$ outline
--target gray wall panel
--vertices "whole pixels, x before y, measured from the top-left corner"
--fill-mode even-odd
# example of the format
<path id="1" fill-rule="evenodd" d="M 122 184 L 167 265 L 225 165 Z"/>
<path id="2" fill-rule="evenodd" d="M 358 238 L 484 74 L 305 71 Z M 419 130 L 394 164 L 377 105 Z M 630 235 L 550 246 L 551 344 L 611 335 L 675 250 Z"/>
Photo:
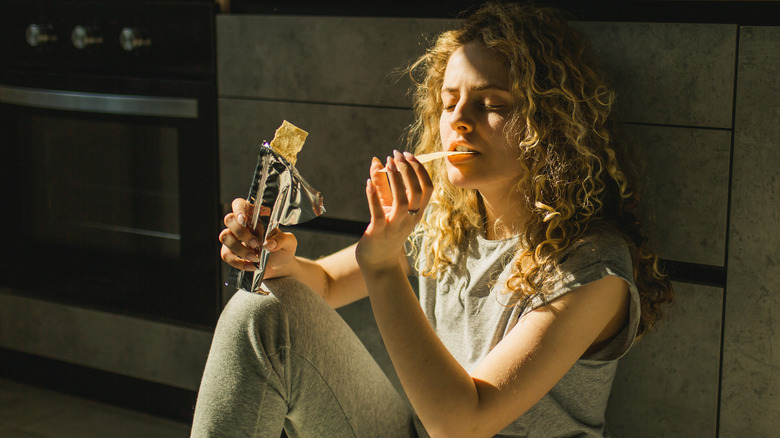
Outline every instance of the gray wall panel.
<path id="1" fill-rule="evenodd" d="M 639 174 L 642 193 L 641 214 L 645 231 L 653 248 L 665 259 L 719 266 L 723 266 L 725 257 L 731 132 L 722 130 L 665 127 L 626 124 L 619 129 Z"/>
<path id="2" fill-rule="evenodd" d="M 413 118 L 411 110 L 356 107 L 352 106 L 307 104 L 219 98 L 220 119 L 219 127 L 221 182 L 221 203 L 228 204 L 236 197 L 245 197 L 248 191 L 257 158 L 257 146 L 263 140 L 271 140 L 276 129 L 284 118 L 310 133 L 295 165 L 306 180 L 324 194 L 326 217 L 367 221 L 369 216 L 364 187 L 373 155 L 383 159 L 395 149 L 404 150 L 403 134 Z"/>
<path id="3" fill-rule="evenodd" d="M 660 322 L 656 328 L 639 341 L 620 362 L 608 408 L 607 419 L 610 430 L 615 437 L 648 438 L 669 437 L 679 438 L 700 437 L 716 437 L 721 322 L 722 318 L 723 289 L 679 283 L 674 283 L 676 302 L 668 311 L 668 318 Z"/>
<path id="4" fill-rule="evenodd" d="M 780 313 L 780 215 L 780 177 L 780 125 L 777 121 L 780 114 L 780 81 L 777 74 L 780 69 L 780 28 L 746 27 L 741 29 L 736 110 L 730 237 L 729 246 L 723 375 L 723 391 L 720 428 L 722 437 L 775 436 L 780 428 L 780 379 L 774 378 L 780 369 L 780 357 L 773 352 L 780 351 L 780 336 L 774 328 L 774 321 Z"/>
<path id="5" fill-rule="evenodd" d="M 352 236 L 343 234 L 319 232 L 310 230 L 298 229 L 292 227 L 287 230 L 291 232 L 296 236 L 298 243 L 298 255 L 315 260 L 333 253 L 355 243 L 359 240 L 359 236 Z"/>
<path id="6" fill-rule="evenodd" d="M 352 103 L 369 105 L 408 106 L 408 80 L 396 83 L 391 73 L 421 53 L 432 36 L 454 24 L 451 20 L 336 17 L 219 16 L 217 28 L 218 58 L 218 86 L 220 95 L 316 102 Z M 736 25 L 577 22 L 577 26 L 591 39 L 593 47 L 611 75 L 611 81 L 619 93 L 618 113 L 625 121 L 651 123 L 730 128 L 736 36 Z"/>
<path id="7" fill-rule="evenodd" d="M 410 103 L 407 97 L 408 81 L 397 82 L 391 73 L 423 52 L 427 46 L 426 38 L 448 27 L 450 20 L 426 19 L 336 17 L 235 16 L 217 16 L 218 91 L 220 96 L 235 96 L 302 101 L 409 107 Z"/>
<path id="8" fill-rule="evenodd" d="M 618 92 L 617 114 L 623 120 L 632 122 L 726 128 L 731 128 L 736 40 L 736 25 L 657 23 L 578 22 L 574 24 L 585 33 L 609 74 L 611 84 Z"/>

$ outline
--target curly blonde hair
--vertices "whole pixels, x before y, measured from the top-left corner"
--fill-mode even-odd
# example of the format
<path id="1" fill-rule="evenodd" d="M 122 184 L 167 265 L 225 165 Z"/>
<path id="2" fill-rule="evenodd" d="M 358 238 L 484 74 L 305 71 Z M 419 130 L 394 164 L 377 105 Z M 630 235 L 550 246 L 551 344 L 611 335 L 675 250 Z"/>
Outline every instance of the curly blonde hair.
<path id="1" fill-rule="evenodd" d="M 606 229 L 615 230 L 625 237 L 632 251 L 635 281 L 640 293 L 642 307 L 639 334 L 645 334 L 663 314 L 662 305 L 673 301 L 671 284 L 659 270 L 657 256 L 648 247 L 635 212 L 638 200 L 633 179 L 624 168 L 622 157 L 608 128 L 608 117 L 616 96 L 596 70 L 584 38 L 568 24 L 564 15 L 556 9 L 508 3 L 488 3 L 472 14 L 459 29 L 442 33 L 433 46 L 408 70 L 418 84 L 414 94 L 416 122 L 410 129 L 415 155 L 442 149 L 438 124 L 443 108 L 441 90 L 446 66 L 451 54 L 466 43 L 477 41 L 503 58 L 510 76 L 511 90 L 520 102 L 509 115 L 506 133 L 510 141 L 518 146 L 523 177 L 515 185 L 531 214 L 521 233 L 513 271 L 506 283 L 506 292 L 515 294 L 518 303 L 535 296 L 545 297 L 553 273 L 557 271 L 562 254 L 580 239 Z M 425 237 L 425 266 L 417 266 L 422 275 L 433 276 L 453 263 L 451 256 L 472 230 L 484 228 L 484 211 L 479 193 L 475 190 L 457 188 L 448 181 L 445 164 L 440 161 L 428 165 L 435 189 L 428 208 L 417 232 Z"/>

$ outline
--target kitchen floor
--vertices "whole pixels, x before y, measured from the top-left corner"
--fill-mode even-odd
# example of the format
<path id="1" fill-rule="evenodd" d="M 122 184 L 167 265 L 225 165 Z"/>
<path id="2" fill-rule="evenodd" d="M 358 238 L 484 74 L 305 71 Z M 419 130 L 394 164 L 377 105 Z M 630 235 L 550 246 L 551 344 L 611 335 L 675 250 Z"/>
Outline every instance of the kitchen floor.
<path id="1" fill-rule="evenodd" d="M 137 412 L 54 391 L 5 379 L 0 379 L 0 437 L 9 438 L 135 438 L 185 438 L 189 436 L 190 425 Z"/>

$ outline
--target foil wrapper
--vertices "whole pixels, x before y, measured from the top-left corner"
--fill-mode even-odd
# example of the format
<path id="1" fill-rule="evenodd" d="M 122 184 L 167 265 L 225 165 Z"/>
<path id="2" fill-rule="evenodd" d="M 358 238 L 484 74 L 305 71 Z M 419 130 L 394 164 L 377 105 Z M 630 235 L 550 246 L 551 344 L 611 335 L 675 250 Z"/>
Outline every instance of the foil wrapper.
<path id="1" fill-rule="evenodd" d="M 272 148 L 267 142 L 262 142 L 258 156 L 257 163 L 247 200 L 254 205 L 254 212 L 246 225 L 252 230 L 256 230 L 259 222 L 263 224 L 265 230 L 262 242 L 279 226 L 300 224 L 319 216 L 325 212 L 322 194 L 305 181 L 296 168 Z M 254 272 L 240 270 L 231 267 L 228 284 L 242 290 L 263 294 L 268 293 L 262 289 L 262 282 L 270 252 L 263 248 Z M 270 209 L 270 216 L 260 214 L 265 208 Z"/>

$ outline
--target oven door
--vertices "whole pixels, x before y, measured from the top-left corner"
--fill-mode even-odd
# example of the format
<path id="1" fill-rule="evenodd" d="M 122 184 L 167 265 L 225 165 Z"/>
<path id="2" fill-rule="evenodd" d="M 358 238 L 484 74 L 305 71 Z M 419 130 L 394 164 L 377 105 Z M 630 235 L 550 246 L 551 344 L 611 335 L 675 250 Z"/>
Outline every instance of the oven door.
<path id="1" fill-rule="evenodd" d="M 43 75 L 33 82 L 29 76 L 12 81 L 6 76 L 0 86 L 2 163 L 3 230 L 0 240 L 7 255 L 0 281 L 14 293 L 141 317 L 211 326 L 215 323 L 219 309 L 218 249 L 216 239 L 219 217 L 215 92 L 213 83 L 193 81 L 134 80 L 98 78 L 74 81 Z"/>

